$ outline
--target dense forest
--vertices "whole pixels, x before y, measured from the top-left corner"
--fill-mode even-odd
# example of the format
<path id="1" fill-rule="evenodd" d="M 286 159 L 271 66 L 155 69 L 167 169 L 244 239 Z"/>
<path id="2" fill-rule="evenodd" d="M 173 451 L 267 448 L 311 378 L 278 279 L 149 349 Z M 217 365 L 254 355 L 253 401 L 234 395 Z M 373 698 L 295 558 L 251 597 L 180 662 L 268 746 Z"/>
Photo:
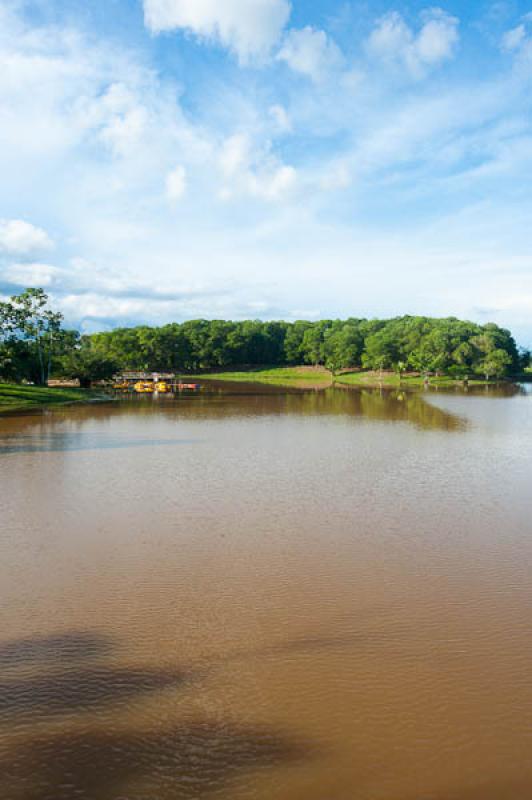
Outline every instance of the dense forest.
<path id="1" fill-rule="evenodd" d="M 28 380 L 44 384 L 50 376 L 77 377 L 83 383 L 108 377 L 118 370 L 139 369 L 193 373 L 213 369 L 307 364 L 324 366 L 333 372 L 349 368 L 404 371 L 462 377 L 478 375 L 490 378 L 517 374 L 530 364 L 530 353 L 519 351 L 510 332 L 492 323 L 481 325 L 451 317 L 442 319 L 417 316 L 403 316 L 387 320 L 371 319 L 324 320 L 313 322 L 195 320 L 156 327 L 142 326 L 118 329 L 86 336 L 63 328 L 61 315 L 48 308 L 48 298 L 41 289 L 30 289 L 0 305 L 0 377 L 5 380 Z"/>

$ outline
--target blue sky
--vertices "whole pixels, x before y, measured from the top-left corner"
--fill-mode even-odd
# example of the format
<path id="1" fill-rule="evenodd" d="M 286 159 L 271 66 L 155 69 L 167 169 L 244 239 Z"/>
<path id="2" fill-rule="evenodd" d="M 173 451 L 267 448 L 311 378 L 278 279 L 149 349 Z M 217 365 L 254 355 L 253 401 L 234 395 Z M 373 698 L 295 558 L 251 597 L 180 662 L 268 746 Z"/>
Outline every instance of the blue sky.
<path id="1" fill-rule="evenodd" d="M 509 326 L 522 344 L 532 345 L 532 118 L 532 2 L 413 2 L 320 0 L 25 0 L 0 0 L 0 294 L 10 294 L 29 284 L 45 287 L 70 324 L 89 331 L 144 322 L 156 324 L 193 318 L 306 318 L 411 314 L 452 315 Z"/>

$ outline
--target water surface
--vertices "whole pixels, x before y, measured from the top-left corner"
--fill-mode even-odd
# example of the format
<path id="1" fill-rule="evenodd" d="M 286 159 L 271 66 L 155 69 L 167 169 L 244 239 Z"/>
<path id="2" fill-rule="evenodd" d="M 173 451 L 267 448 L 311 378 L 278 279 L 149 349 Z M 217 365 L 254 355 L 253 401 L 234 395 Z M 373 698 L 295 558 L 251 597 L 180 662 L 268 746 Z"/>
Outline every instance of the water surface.
<path id="1" fill-rule="evenodd" d="M 3 612 L 0 634 L 0 797 L 4 800 L 522 800 L 532 797 L 532 581 L 532 397 L 516 389 L 499 392 L 407 393 L 349 389 L 298 391 L 214 384 L 197 396 L 148 399 L 0 417 L 0 601 Z"/>

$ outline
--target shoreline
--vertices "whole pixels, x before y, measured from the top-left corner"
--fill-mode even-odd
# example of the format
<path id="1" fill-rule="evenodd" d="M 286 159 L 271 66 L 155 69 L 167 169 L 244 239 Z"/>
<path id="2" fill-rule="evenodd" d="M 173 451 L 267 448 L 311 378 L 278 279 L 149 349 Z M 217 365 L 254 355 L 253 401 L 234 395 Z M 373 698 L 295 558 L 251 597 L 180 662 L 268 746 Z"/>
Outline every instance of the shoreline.
<path id="1" fill-rule="evenodd" d="M 394 372 L 356 371 L 344 371 L 334 375 L 323 367 L 298 366 L 290 368 L 284 367 L 230 371 L 206 372 L 187 375 L 187 378 L 202 381 L 249 384 L 296 388 L 303 390 L 334 388 L 357 388 L 397 390 L 414 390 L 463 389 L 514 385 L 532 380 L 532 375 L 514 376 L 499 380 L 471 379 L 466 384 L 464 380 L 450 376 L 431 376 L 427 380 L 418 374 L 407 373 L 401 376 Z M 100 390 L 68 387 L 47 387 L 22 384 L 0 383 L 0 415 L 71 405 L 115 401 L 115 397 Z"/>
<path id="2" fill-rule="evenodd" d="M 99 402 L 108 402 L 114 399 L 111 395 L 104 395 L 91 389 L 71 388 L 66 389 L 62 388 L 0 383 L 0 415 L 35 410 L 43 410 L 48 408 L 79 404 L 87 404 Z"/>
<path id="3" fill-rule="evenodd" d="M 511 377 L 499 380 L 493 379 L 471 378 L 465 384 L 464 379 L 451 376 L 430 376 L 427 381 L 422 375 L 410 373 L 403 374 L 400 378 L 398 373 L 355 370 L 341 372 L 334 375 L 324 368 L 308 367 L 297 367 L 289 368 L 281 367 L 279 368 L 210 372 L 199 373 L 189 376 L 197 380 L 205 380 L 262 384 L 294 387 L 312 384 L 318 387 L 325 388 L 335 386 L 356 386 L 369 388 L 414 389 L 433 388 L 482 387 L 516 383 L 526 380 L 526 376 Z"/>

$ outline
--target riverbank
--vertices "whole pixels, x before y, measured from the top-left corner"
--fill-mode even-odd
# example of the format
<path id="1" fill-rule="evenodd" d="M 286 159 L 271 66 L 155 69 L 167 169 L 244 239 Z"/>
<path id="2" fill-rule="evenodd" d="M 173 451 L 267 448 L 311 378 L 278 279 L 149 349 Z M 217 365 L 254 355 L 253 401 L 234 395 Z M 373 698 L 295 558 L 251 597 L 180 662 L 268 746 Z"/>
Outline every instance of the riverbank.
<path id="1" fill-rule="evenodd" d="M 304 367 L 288 367 L 264 369 L 259 368 L 233 372 L 227 371 L 212 373 L 205 373 L 186 377 L 196 380 L 212 380 L 233 382 L 258 383 L 281 386 L 298 386 L 303 389 L 307 385 L 320 385 L 324 387 L 332 383 L 332 377 L 330 372 L 324 368 Z"/>
<path id="2" fill-rule="evenodd" d="M 0 413 L 48 406 L 92 401 L 105 398 L 101 393 L 88 389 L 47 387 L 30 385 L 0 383 Z"/>
<path id="3" fill-rule="evenodd" d="M 331 372 L 323 367 L 300 367 L 260 369 L 260 368 L 234 372 L 228 371 L 213 373 L 205 373 L 191 377 L 196 380 L 212 380 L 234 382 L 259 383 L 282 386 L 298 386 L 302 388 L 309 385 L 325 387 L 332 384 L 377 387 L 385 386 L 393 388 L 422 388 L 427 385 L 438 388 L 453 387 L 463 385 L 463 380 L 448 376 L 430 376 L 427 381 L 423 375 L 407 373 L 400 376 L 394 372 L 364 371 L 342 372 L 333 376 Z M 472 379 L 468 381 L 468 386 L 483 386 L 493 384 L 497 381 L 487 381 L 483 379 Z"/>

